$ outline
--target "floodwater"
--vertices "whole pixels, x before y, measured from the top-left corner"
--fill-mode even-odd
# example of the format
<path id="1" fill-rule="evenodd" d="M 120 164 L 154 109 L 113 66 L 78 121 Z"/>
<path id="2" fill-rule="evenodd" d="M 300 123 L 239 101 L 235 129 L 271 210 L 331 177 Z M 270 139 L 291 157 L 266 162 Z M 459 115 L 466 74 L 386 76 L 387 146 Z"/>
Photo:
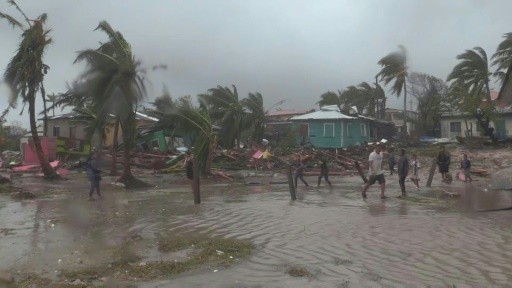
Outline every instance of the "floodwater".
<path id="1" fill-rule="evenodd" d="M 0 269 L 17 273 L 31 272 L 54 279 L 61 269 L 87 267 L 106 260 L 106 248 L 128 239 L 152 239 L 161 234 L 202 233 L 247 240 L 255 244 L 254 252 L 246 259 L 224 269 L 206 269 L 157 281 L 131 283 L 138 287 L 450 287 L 508 287 L 512 280 L 512 210 L 490 211 L 485 210 L 512 207 L 512 191 L 492 190 L 484 179 L 470 183 L 455 182 L 450 185 L 433 182 L 433 188 L 409 189 L 410 200 L 398 200 L 399 191 L 396 178 L 388 176 L 387 200 L 380 200 L 378 186 L 370 187 L 367 201 L 360 198 L 361 180 L 355 177 L 331 177 L 335 188 L 329 189 L 323 182 L 320 188 L 299 186 L 296 201 L 291 201 L 287 184 L 270 185 L 267 178 L 258 178 L 264 185 L 247 187 L 243 182 L 202 185 L 202 204 L 194 205 L 189 185 L 165 185 L 165 176 L 149 180 L 160 187 L 151 190 L 126 192 L 109 183 L 107 176 L 102 186 L 105 200 L 86 202 L 86 178 L 41 185 L 41 180 L 23 179 L 34 182 L 34 189 L 44 189 L 48 197 L 16 202 L 3 194 L 0 199 Z M 311 273 L 312 277 L 292 277 L 287 272 L 290 267 L 303 267 Z M 443 190 L 460 193 L 460 197 L 441 197 Z M 315 184 L 315 177 L 306 177 L 310 184 Z"/>

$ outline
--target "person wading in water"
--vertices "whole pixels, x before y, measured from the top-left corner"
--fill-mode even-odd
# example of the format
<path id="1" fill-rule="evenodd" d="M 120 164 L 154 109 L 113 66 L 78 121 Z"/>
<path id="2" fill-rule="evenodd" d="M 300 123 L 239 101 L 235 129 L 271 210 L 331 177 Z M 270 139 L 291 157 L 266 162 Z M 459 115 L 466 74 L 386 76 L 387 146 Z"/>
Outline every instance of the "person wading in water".
<path id="1" fill-rule="evenodd" d="M 332 188 L 331 182 L 329 181 L 328 177 L 329 172 L 327 162 L 328 161 L 324 158 L 322 158 L 320 162 L 320 167 L 321 169 L 320 174 L 318 178 L 318 183 L 317 187 L 319 187 L 321 182 L 321 180 L 323 177 L 331 188 Z"/>
<path id="2" fill-rule="evenodd" d="M 102 197 L 100 190 L 101 173 L 100 166 L 100 155 L 99 151 L 94 151 L 89 157 L 86 163 L 86 171 L 87 177 L 90 183 L 89 201 L 94 201 L 95 199 L 93 196 L 95 189 L 100 200 Z"/>
<path id="3" fill-rule="evenodd" d="M 401 190 L 401 196 L 398 197 L 401 198 L 406 198 L 407 196 L 406 190 L 405 187 L 405 181 L 407 176 L 409 172 L 409 161 L 406 155 L 406 153 L 405 149 L 400 149 L 400 157 L 397 164 L 397 173 L 399 177 L 399 183 Z"/>
<path id="4" fill-rule="evenodd" d="M 386 199 L 389 197 L 385 196 L 385 180 L 382 168 L 382 160 L 383 156 L 382 149 L 381 145 L 377 145 L 374 150 L 369 156 L 369 170 L 370 174 L 368 182 L 365 185 L 362 192 L 362 196 L 365 200 L 367 196 L 366 192 L 371 185 L 378 181 L 381 187 L 381 199 Z"/>

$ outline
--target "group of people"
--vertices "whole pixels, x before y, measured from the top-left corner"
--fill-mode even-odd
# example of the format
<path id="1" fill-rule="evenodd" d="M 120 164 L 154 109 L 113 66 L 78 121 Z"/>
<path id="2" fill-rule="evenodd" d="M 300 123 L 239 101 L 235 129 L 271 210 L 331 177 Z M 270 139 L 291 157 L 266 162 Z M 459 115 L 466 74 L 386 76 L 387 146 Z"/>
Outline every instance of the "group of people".
<path id="1" fill-rule="evenodd" d="M 306 185 L 304 186 L 309 186 L 308 182 L 303 178 L 303 174 L 305 169 L 301 156 L 299 155 L 297 160 L 293 166 L 295 169 L 295 174 L 294 183 L 296 189 L 297 187 L 298 181 L 299 179 Z M 329 180 L 329 173 L 327 159 L 323 158 L 319 161 L 320 170 L 321 168 L 320 173 L 318 177 L 318 180 L 317 187 L 319 187 L 322 179 L 326 179 L 325 180 L 331 188 L 333 186 Z"/>
<path id="2" fill-rule="evenodd" d="M 399 198 L 403 198 L 407 197 L 405 182 L 408 176 L 417 189 L 419 189 L 420 174 L 419 173 L 421 165 L 416 154 L 413 155 L 411 160 L 407 157 L 405 149 L 400 149 L 398 160 L 394 156 L 394 148 L 390 147 L 387 152 L 390 175 L 397 174 L 401 192 Z M 385 184 L 386 182 L 382 165 L 385 149 L 384 145 L 377 145 L 370 154 L 368 159 L 369 163 L 369 178 L 363 188 L 362 193 L 363 198 L 367 197 L 366 193 L 370 186 L 378 182 L 380 186 L 380 195 L 381 199 L 385 199 L 389 198 L 385 195 Z M 451 176 L 449 169 L 451 162 L 451 158 L 449 153 L 442 145 L 436 159 L 439 171 L 442 176 L 442 182 L 451 183 Z M 300 155 L 294 165 L 295 171 L 294 185 L 297 186 L 299 178 L 306 186 L 309 186 L 308 182 L 303 178 L 305 166 Z M 460 164 L 461 171 L 464 176 L 464 181 L 473 181 L 470 174 L 471 162 L 465 152 L 463 158 Z M 318 179 L 318 186 L 320 186 L 321 180 L 325 179 L 329 186 L 333 187 L 328 177 L 328 168 L 327 161 L 324 157 L 319 163 L 321 170 Z"/>
<path id="3" fill-rule="evenodd" d="M 408 175 L 410 175 L 410 179 L 417 189 L 419 189 L 419 170 L 421 166 L 416 154 L 412 155 L 412 160 L 409 162 L 405 149 L 400 149 L 399 160 L 395 161 L 394 149 L 390 147 L 388 154 L 388 163 L 391 176 L 395 173 L 394 167 L 397 166 L 396 174 L 398 174 L 400 189 L 401 187 L 401 194 L 398 198 L 403 198 L 407 197 L 407 194 L 405 186 L 405 181 Z M 365 185 L 362 192 L 362 197 L 366 199 L 366 192 L 370 186 L 379 181 L 381 188 L 381 199 L 386 199 L 385 192 L 385 178 L 382 170 L 383 146 L 381 145 L 377 145 L 369 157 L 369 166 L 370 174 L 368 182 Z M 445 146 L 440 146 L 440 150 L 436 159 L 439 171 L 442 176 L 442 182 L 451 183 L 451 175 L 449 172 L 451 161 L 450 153 L 446 150 Z M 466 153 L 464 153 L 460 165 L 461 170 L 464 176 L 464 182 L 472 181 L 470 173 L 471 163 Z"/>

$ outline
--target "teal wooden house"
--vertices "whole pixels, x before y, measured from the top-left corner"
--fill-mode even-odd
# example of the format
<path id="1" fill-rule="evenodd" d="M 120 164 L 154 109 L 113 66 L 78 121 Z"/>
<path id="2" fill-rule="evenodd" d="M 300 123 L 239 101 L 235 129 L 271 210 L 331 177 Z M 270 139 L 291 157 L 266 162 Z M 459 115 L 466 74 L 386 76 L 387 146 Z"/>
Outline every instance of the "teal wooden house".
<path id="1" fill-rule="evenodd" d="M 344 148 L 359 145 L 370 142 L 370 121 L 364 118 L 346 115 L 340 112 L 337 106 L 323 106 L 321 110 L 289 118 L 298 133 L 299 138 L 298 140 L 300 145 L 309 142 L 314 146 L 318 148 Z"/>

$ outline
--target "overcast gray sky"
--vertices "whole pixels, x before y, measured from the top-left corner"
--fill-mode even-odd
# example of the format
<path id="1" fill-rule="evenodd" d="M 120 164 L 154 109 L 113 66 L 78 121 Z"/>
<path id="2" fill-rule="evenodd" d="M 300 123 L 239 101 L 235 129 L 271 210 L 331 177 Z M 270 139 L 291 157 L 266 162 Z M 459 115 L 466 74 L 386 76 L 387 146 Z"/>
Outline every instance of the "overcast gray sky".
<path id="1" fill-rule="evenodd" d="M 148 68 L 160 64 L 169 65 L 167 70 L 147 71 L 151 82 L 147 100 L 150 101 L 161 94 L 163 85 L 167 86 L 173 98 L 188 95 L 194 96 L 218 85 L 227 86 L 236 85 L 241 99 L 251 92 L 261 92 L 267 109 L 281 99 L 289 99 L 281 108 L 288 109 L 317 108 L 315 104 L 323 92 L 340 90 L 363 81 L 372 81 L 379 68 L 377 60 L 396 49 L 399 43 L 408 49 L 410 70 L 427 73 L 445 79 L 457 61 L 455 57 L 466 49 L 481 45 L 490 57 L 505 33 L 512 31 L 510 16 L 512 1 L 450 0 L 394 0 L 270 1 L 184 0 L 180 1 L 164 0 L 143 1 L 127 0 L 17 0 L 19 4 L 29 17 L 34 18 L 44 12 L 48 13 L 48 23 L 54 43 L 48 48 L 45 61 L 51 68 L 44 81 L 47 93 L 60 93 L 66 91 L 66 84 L 74 80 L 84 67 L 73 64 L 77 51 L 98 46 L 98 42 L 107 40 L 103 32 L 93 30 L 101 20 L 106 20 L 130 42 L 135 55 Z M 3 74 L 20 41 L 20 31 L 9 26 L 4 20 L 0 20 L 0 70 Z M 0 0 L 0 11 L 21 18 L 18 12 L 4 0 Z M 7 121 L 20 120 L 28 128 L 28 116 L 18 117 L 18 110 L 10 113 Z M 399 108 L 402 102 L 388 92 L 388 106 Z M 5 87 L 0 87 L 0 109 L 7 106 L 7 98 Z"/>

